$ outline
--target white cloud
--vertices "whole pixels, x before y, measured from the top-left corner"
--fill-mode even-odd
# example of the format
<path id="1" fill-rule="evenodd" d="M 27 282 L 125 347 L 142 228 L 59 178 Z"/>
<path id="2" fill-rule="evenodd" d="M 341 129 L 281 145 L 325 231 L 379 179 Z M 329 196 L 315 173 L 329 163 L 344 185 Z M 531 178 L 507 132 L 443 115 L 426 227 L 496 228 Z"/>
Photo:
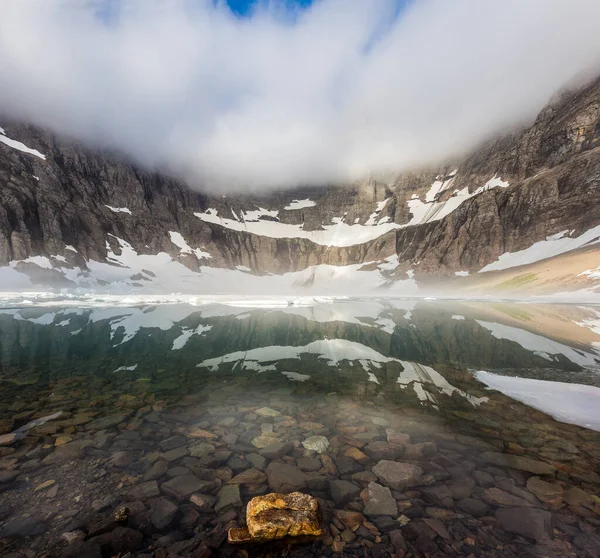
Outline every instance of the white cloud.
<path id="1" fill-rule="evenodd" d="M 142 163 L 184 174 L 193 185 L 217 188 L 279 186 L 353 179 L 374 171 L 395 170 L 442 158 L 471 148 L 492 133 L 533 117 L 553 93 L 576 74 L 600 66 L 600 3 L 596 0 L 417 0 L 387 27 L 397 0 L 322 0 L 290 22 L 275 8 L 259 10 L 251 19 L 239 19 L 213 0 L 123 0 L 117 17 L 108 24 L 97 17 L 98 1 L 62 0 L 3 0 L 0 22 L 0 113 L 33 121 L 93 143 L 121 149 Z"/>

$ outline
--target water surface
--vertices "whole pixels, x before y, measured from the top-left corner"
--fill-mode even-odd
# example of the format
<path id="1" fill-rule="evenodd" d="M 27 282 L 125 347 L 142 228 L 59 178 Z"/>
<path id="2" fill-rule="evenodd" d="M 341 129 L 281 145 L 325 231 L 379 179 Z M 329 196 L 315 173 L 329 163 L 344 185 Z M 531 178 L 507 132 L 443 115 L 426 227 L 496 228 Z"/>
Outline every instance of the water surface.
<path id="1" fill-rule="evenodd" d="M 132 556 L 285 555 L 406 556 L 597 556 L 600 548 L 600 432 L 600 310 L 593 307 L 395 300 L 304 301 L 265 309 L 248 303 L 87 308 L 31 307 L 0 310 L 1 368 L 0 433 L 16 432 L 16 440 L 0 448 L 0 551 L 64 557 L 98 551 L 107 556 L 130 552 Z M 244 525 L 244 506 L 252 496 L 282 489 L 297 489 L 320 498 L 327 533 L 318 541 L 288 547 L 283 543 L 241 550 L 226 543 L 226 528 Z M 400 485 L 375 474 L 381 461 L 416 465 L 418 474 Z M 131 511 L 126 527 L 93 536 L 91 525 L 126 504 Z M 320 454 L 301 445 L 312 436 L 324 436 L 330 446 Z M 377 486 L 387 486 L 384 503 L 375 499 Z"/>

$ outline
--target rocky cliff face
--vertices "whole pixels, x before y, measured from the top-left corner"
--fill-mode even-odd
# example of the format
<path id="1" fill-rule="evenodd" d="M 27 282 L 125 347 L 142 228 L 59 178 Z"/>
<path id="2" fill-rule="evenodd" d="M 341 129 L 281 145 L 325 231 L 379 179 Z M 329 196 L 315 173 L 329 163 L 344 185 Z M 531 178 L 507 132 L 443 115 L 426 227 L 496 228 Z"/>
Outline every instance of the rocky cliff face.
<path id="1" fill-rule="evenodd" d="M 26 274 L 25 280 L 59 287 L 89 287 L 109 289 L 116 284 L 134 290 L 153 284 L 164 289 L 168 276 L 180 274 L 177 290 L 213 289 L 223 278 L 215 270 L 231 270 L 227 282 L 256 281 L 256 275 L 292 273 L 292 285 L 316 285 L 319 281 L 335 279 L 345 269 L 355 284 L 371 274 L 365 285 L 388 286 L 404 281 L 423 285 L 446 277 L 473 274 L 491 265 L 493 269 L 504 269 L 496 263 L 503 254 L 529 250 L 537 243 L 555 242 L 540 252 L 545 257 L 587 247 L 600 235 L 593 232 L 600 224 L 600 79 L 578 91 L 566 93 L 545 109 L 531 127 L 492 141 L 453 165 L 344 185 L 304 188 L 258 195 L 222 196 L 194 192 L 181 181 L 137 167 L 116 153 L 93 149 L 32 126 L 3 120 L 0 141 L 0 263 L 12 272 L 0 276 L 0 289 L 14 288 L 16 273 Z M 530 264 L 544 258 L 532 253 L 511 264 Z M 595 251 L 582 271 L 600 265 Z"/>

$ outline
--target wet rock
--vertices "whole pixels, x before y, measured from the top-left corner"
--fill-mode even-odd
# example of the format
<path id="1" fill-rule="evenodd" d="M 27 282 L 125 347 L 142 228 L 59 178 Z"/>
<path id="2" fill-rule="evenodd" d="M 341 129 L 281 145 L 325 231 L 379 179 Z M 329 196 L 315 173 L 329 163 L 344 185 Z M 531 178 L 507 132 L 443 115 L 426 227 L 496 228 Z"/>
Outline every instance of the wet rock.
<path id="1" fill-rule="evenodd" d="M 470 477 L 465 477 L 454 480 L 447 485 L 452 497 L 457 500 L 470 497 L 471 496 L 476 485 L 475 480 Z"/>
<path id="2" fill-rule="evenodd" d="M 318 471 L 322 466 L 321 460 L 317 458 L 301 458 L 296 461 L 298 466 L 302 471 L 311 472 Z"/>
<path id="3" fill-rule="evenodd" d="M 540 542 L 550 539 L 552 534 L 551 525 L 551 514 L 544 510 L 532 508 L 503 508 L 496 511 L 496 517 L 505 531 L 523 536 Z"/>
<path id="4" fill-rule="evenodd" d="M 102 558 L 102 553 L 101 548 L 99 545 L 86 541 L 76 540 L 69 544 L 61 553 L 61 558 Z"/>
<path id="5" fill-rule="evenodd" d="M 48 526 L 41 519 L 34 517 L 28 517 L 26 518 L 15 518 L 8 521 L 0 530 L 0 538 L 9 537 L 36 536 L 48 531 Z"/>
<path id="6" fill-rule="evenodd" d="M 313 497 L 297 492 L 287 494 L 271 494 L 254 498 L 248 503 L 246 515 L 250 540 L 261 542 L 279 539 L 288 536 L 320 536 L 322 532 L 320 522 L 318 501 Z M 245 542 L 240 540 L 242 533 L 230 531 L 229 542 Z"/>
<path id="7" fill-rule="evenodd" d="M 107 533 L 91 538 L 89 542 L 97 545 L 101 547 L 104 553 L 106 551 L 114 553 L 111 555 L 122 554 L 135 551 L 142 547 L 143 535 L 139 532 L 127 527 L 118 527 Z"/>
<path id="8" fill-rule="evenodd" d="M 369 456 L 357 448 L 351 447 L 344 452 L 344 456 L 351 458 L 362 464 L 363 464 L 370 460 Z"/>
<path id="9" fill-rule="evenodd" d="M 135 485 L 128 490 L 128 495 L 131 500 L 135 500 L 144 501 L 150 498 L 157 497 L 160 493 L 157 482 L 152 480 Z"/>
<path id="10" fill-rule="evenodd" d="M 406 460 L 417 460 L 415 461 L 429 460 L 432 456 L 436 454 L 437 450 L 435 443 L 431 442 L 423 442 L 425 443 L 411 444 L 406 444 L 403 446 L 404 450 L 402 457 Z"/>
<path id="11" fill-rule="evenodd" d="M 254 485 L 266 483 L 267 479 L 267 475 L 263 472 L 256 469 L 248 469 L 240 473 L 227 482 L 231 484 L 247 485 L 250 484 L 250 485 L 255 484 Z"/>
<path id="12" fill-rule="evenodd" d="M 112 454 L 106 464 L 110 467 L 120 468 L 123 469 L 128 467 L 132 463 L 134 456 L 133 452 L 129 451 L 119 451 Z"/>
<path id="13" fill-rule="evenodd" d="M 500 506 L 509 507 L 532 507 L 531 503 L 514 495 L 495 487 L 485 489 L 484 495 L 487 502 Z"/>
<path id="14" fill-rule="evenodd" d="M 522 456 L 491 452 L 485 452 L 480 455 L 483 462 L 485 462 L 502 467 L 507 467 L 532 473 L 538 475 L 552 475 L 556 472 L 556 468 L 550 464 L 544 462 L 538 461 Z"/>
<path id="15" fill-rule="evenodd" d="M 167 470 L 166 475 L 168 478 L 172 478 L 176 476 L 185 475 L 183 474 L 188 474 L 192 471 L 186 467 L 180 466 L 176 467 L 174 467 Z"/>
<path id="16" fill-rule="evenodd" d="M 436 485 L 434 486 L 428 487 L 421 489 L 421 496 L 426 502 L 435 506 L 444 507 L 453 507 L 453 499 L 452 494 L 447 485 Z"/>
<path id="17" fill-rule="evenodd" d="M 247 461 L 254 468 L 263 471 L 266 469 L 268 462 L 267 458 L 257 453 L 250 453 L 245 456 Z M 267 449 L 269 448 L 264 448 Z"/>
<path id="18" fill-rule="evenodd" d="M 239 485 L 235 484 L 223 486 L 217 495 L 217 498 L 215 506 L 215 512 L 220 513 L 232 508 L 242 507 L 242 503 Z"/>
<path id="19" fill-rule="evenodd" d="M 159 447 L 161 451 L 166 452 L 177 448 L 186 445 L 187 439 L 180 435 L 176 435 L 170 437 L 163 440 L 159 443 Z"/>
<path id="20" fill-rule="evenodd" d="M 362 467 L 357 461 L 349 457 L 340 457 L 334 460 L 338 471 L 340 475 L 348 475 L 356 473 L 362 471 Z"/>
<path id="21" fill-rule="evenodd" d="M 365 516 L 360 512 L 345 510 L 332 510 L 333 515 L 341 524 L 341 526 L 344 526 L 354 531 L 364 524 L 366 520 Z"/>
<path id="22" fill-rule="evenodd" d="M 364 514 L 368 516 L 375 516 L 386 515 L 396 517 L 398 514 L 398 510 L 396 500 L 392 497 L 390 489 L 382 486 L 376 483 L 371 482 L 368 486 L 368 492 L 367 503 L 364 509 Z"/>
<path id="23" fill-rule="evenodd" d="M 251 440 L 251 444 L 258 449 L 263 449 L 271 445 L 277 441 L 277 437 L 276 437 L 271 434 L 263 434 L 258 436 L 257 436 Z"/>
<path id="24" fill-rule="evenodd" d="M 330 445 L 329 441 L 326 437 L 322 436 L 311 436 L 302 442 L 303 447 L 311 451 L 314 451 L 318 453 L 322 453 L 326 452 Z"/>
<path id="25" fill-rule="evenodd" d="M 564 501 L 568 504 L 572 506 L 587 506 L 593 504 L 593 497 L 589 494 L 583 490 L 577 487 L 572 487 L 564 493 Z"/>
<path id="26" fill-rule="evenodd" d="M 261 417 L 277 417 L 281 415 L 282 414 L 278 411 L 268 407 L 264 407 L 255 411 L 255 413 Z"/>
<path id="27" fill-rule="evenodd" d="M 191 503 L 198 507 L 201 511 L 206 512 L 210 511 L 216 500 L 213 496 L 202 494 L 196 493 L 191 495 L 189 499 Z"/>
<path id="28" fill-rule="evenodd" d="M 382 441 L 376 441 L 370 443 L 365 446 L 364 451 L 368 456 L 375 460 L 394 460 L 400 458 L 404 452 L 404 447 L 390 444 Z"/>
<path id="29" fill-rule="evenodd" d="M 275 442 L 263 448 L 259 453 L 259 454 L 268 459 L 278 459 L 288 454 L 293 448 L 292 444 L 288 443 L 280 442 Z"/>
<path id="30" fill-rule="evenodd" d="M 542 480 L 538 477 L 530 477 L 527 482 L 527 490 L 535 495 L 540 500 L 543 502 L 551 502 L 556 500 L 562 496 L 564 492 L 564 490 L 561 485 L 547 482 Z"/>
<path id="31" fill-rule="evenodd" d="M 227 464 L 235 473 L 245 470 L 249 468 L 249 464 L 246 459 L 239 457 L 235 456 L 227 459 Z"/>
<path id="32" fill-rule="evenodd" d="M 466 513 L 475 517 L 480 517 L 484 516 L 487 512 L 489 508 L 483 501 L 471 498 L 465 498 L 457 502 L 457 508 Z"/>
<path id="33" fill-rule="evenodd" d="M 185 499 L 195 492 L 202 492 L 212 487 L 214 483 L 198 479 L 193 473 L 188 475 L 183 475 L 172 478 L 161 485 L 161 490 L 166 494 L 173 496 L 179 500 Z"/>
<path id="34" fill-rule="evenodd" d="M 351 482 L 343 480 L 331 480 L 329 483 L 330 496 L 337 506 L 343 507 L 349 502 L 360 495 L 361 489 L 359 486 Z"/>
<path id="35" fill-rule="evenodd" d="M 11 482 L 16 479 L 19 475 L 21 471 L 15 470 L 3 470 L 1 471 L 0 472 L 0 484 L 6 484 Z"/>
<path id="36" fill-rule="evenodd" d="M 495 481 L 492 475 L 484 471 L 474 470 L 472 475 L 477 484 L 482 487 L 485 488 L 493 487 L 495 485 Z"/>
<path id="37" fill-rule="evenodd" d="M 190 456 L 195 457 L 203 457 L 210 454 L 214 452 L 215 448 L 212 444 L 205 442 L 196 443 L 188 446 Z"/>
<path id="38" fill-rule="evenodd" d="M 156 480 L 165 475 L 167 470 L 169 469 L 169 463 L 164 460 L 157 460 L 152 466 L 143 476 L 144 481 Z"/>
<path id="39" fill-rule="evenodd" d="M 123 526 L 128 521 L 130 514 L 130 508 L 125 506 L 124 506 L 117 509 L 109 516 L 94 522 L 87 529 L 88 537 L 92 537 L 106 533 L 107 533 L 118 527 Z"/>
<path id="40" fill-rule="evenodd" d="M 387 429 L 386 434 L 388 443 L 395 445 L 404 445 L 410 443 L 411 439 L 410 435 L 408 434 L 391 429 Z"/>
<path id="41" fill-rule="evenodd" d="M 183 446 L 171 450 L 161 454 L 161 458 L 169 462 L 173 462 L 178 460 L 186 456 L 190 453 L 187 447 Z"/>
<path id="42" fill-rule="evenodd" d="M 178 508 L 166 498 L 159 498 L 154 504 L 151 510 L 151 514 L 150 519 L 155 528 L 159 530 L 163 530 L 170 525 L 176 513 Z"/>
<path id="43" fill-rule="evenodd" d="M 384 485 L 396 490 L 402 490 L 407 487 L 416 486 L 421 480 L 423 470 L 418 466 L 411 464 L 386 460 L 382 460 L 375 465 L 372 470 Z"/>
<path id="44" fill-rule="evenodd" d="M 86 430 L 103 430 L 111 428 L 116 426 L 124 422 L 128 419 L 132 412 L 124 413 L 120 412 L 109 416 L 100 418 L 88 423 L 85 427 Z"/>
<path id="45" fill-rule="evenodd" d="M 297 467 L 286 464 L 273 462 L 266 469 L 269 487 L 275 492 L 280 493 L 284 493 L 295 492 L 303 489 L 307 483 L 307 476 Z"/>

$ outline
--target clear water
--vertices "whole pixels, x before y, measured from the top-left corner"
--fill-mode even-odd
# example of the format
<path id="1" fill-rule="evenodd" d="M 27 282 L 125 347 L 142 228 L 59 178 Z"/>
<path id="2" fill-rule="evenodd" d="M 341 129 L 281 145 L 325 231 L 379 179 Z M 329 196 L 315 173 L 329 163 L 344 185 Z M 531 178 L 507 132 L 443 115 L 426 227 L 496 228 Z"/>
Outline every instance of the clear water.
<path id="1" fill-rule="evenodd" d="M 18 439 L 0 447 L 0 551 L 17 556 L 65 556 L 75 548 L 108 556 L 130 552 L 132 556 L 272 555 L 309 556 L 464 556 L 597 556 L 600 549 L 600 375 L 600 310 L 592 307 L 395 300 L 349 300 L 255 307 L 248 303 L 91 308 L 22 308 L 0 310 L 1 368 L 0 433 L 13 433 L 34 420 L 62 413 L 43 424 L 17 432 Z M 226 543 L 227 528 L 244 525 L 245 505 L 250 498 L 282 486 L 270 462 L 296 466 L 295 488 L 320 498 L 325 534 L 319 540 L 290 545 L 286 542 L 247 548 Z M 340 511 L 369 512 L 369 483 L 387 484 L 372 471 L 382 459 L 416 465 L 422 473 L 402 486 L 391 486 L 384 515 L 369 513 L 350 523 Z M 140 535 L 121 530 L 90 537 L 90 526 L 126 504 L 131 508 L 127 526 Z M 253 482 L 240 484 L 240 501 L 225 506 L 222 490 L 240 472 L 267 467 L 267 475 L 254 472 Z M 302 442 L 314 435 L 326 437 L 329 445 L 322 455 L 303 447 Z M 255 457 L 271 443 L 291 444 L 280 456 Z M 177 507 L 172 517 L 157 519 L 166 499 Z M 186 476 L 185 487 L 170 491 L 171 478 Z M 206 497 L 203 507 L 189 500 L 193 494 Z M 264 417 L 264 406 L 276 412 Z"/>

